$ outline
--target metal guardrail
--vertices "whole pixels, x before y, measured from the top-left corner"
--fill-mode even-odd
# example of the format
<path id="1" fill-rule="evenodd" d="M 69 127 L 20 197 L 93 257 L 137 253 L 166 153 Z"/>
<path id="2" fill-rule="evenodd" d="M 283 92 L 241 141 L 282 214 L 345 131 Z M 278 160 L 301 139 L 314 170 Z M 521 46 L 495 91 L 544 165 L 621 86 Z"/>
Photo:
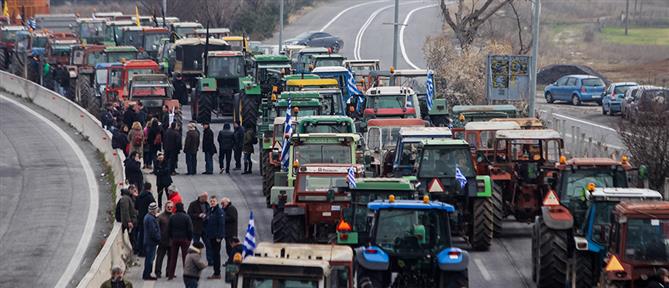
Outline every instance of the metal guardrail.
<path id="1" fill-rule="evenodd" d="M 84 109 L 68 99 L 35 83 L 0 70 L 0 87 L 10 93 L 28 100 L 50 112 L 67 122 L 91 143 L 103 155 L 105 160 L 111 167 L 117 188 L 115 192 L 116 199 L 120 199 L 120 189 L 124 187 L 125 179 L 123 162 L 125 158 L 122 150 L 111 149 L 111 133 L 103 128 L 98 120 Z M 120 223 L 114 222 L 113 227 L 102 248 L 95 259 L 89 270 L 80 281 L 77 287 L 98 287 L 110 277 L 111 266 L 125 266 L 125 261 L 132 253 L 122 231 Z"/>

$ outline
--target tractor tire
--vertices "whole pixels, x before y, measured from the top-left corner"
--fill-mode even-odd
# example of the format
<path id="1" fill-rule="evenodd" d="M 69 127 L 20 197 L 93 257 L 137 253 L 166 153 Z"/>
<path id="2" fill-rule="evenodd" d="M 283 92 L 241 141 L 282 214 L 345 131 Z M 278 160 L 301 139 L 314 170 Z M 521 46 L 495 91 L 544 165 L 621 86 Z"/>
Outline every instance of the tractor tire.
<path id="1" fill-rule="evenodd" d="M 305 232 L 304 229 L 304 221 L 303 217 L 297 216 L 292 216 L 286 215 L 283 211 L 279 211 L 274 214 L 271 225 L 271 228 L 273 236 L 273 243 L 300 243 L 304 241 Z"/>
<path id="2" fill-rule="evenodd" d="M 100 98 L 95 95 L 95 92 L 87 78 L 88 77 L 78 77 L 76 83 L 76 89 L 79 94 L 80 101 L 81 101 L 80 105 L 97 118 L 99 118 L 101 107 Z"/>
<path id="3" fill-rule="evenodd" d="M 271 192 L 271 190 L 274 185 L 275 177 L 275 173 L 279 171 L 279 169 L 275 167 L 268 165 L 270 167 L 266 169 L 264 176 L 263 174 L 262 192 L 266 199 L 266 204 L 268 208 L 270 208 Z"/>
<path id="4" fill-rule="evenodd" d="M 569 236 L 566 230 L 562 231 L 551 229 L 540 219 L 534 223 L 538 225 L 536 232 L 536 249 L 533 262 L 535 266 L 535 280 L 537 288 L 564 288 L 566 285 L 568 265 L 568 246 Z"/>
<path id="5" fill-rule="evenodd" d="M 5 49 L 1 49 L 3 50 L 0 50 L 0 70 L 7 71 L 8 67 L 8 54 L 6 50 Z"/>
<path id="6" fill-rule="evenodd" d="M 76 94 L 76 85 L 75 80 L 70 79 L 68 86 L 66 87 L 65 96 L 67 98 L 73 101 L 75 100 Z"/>
<path id="7" fill-rule="evenodd" d="M 493 213 L 494 219 L 493 223 L 494 225 L 493 229 L 494 237 L 500 237 L 502 233 L 503 229 L 503 220 L 505 216 L 504 204 L 502 187 L 493 182 L 492 189 Z"/>
<path id="8" fill-rule="evenodd" d="M 438 288 L 469 288 L 468 274 L 468 270 L 463 271 L 453 272 L 448 272 L 442 271 L 439 276 Z"/>
<path id="9" fill-rule="evenodd" d="M 259 144 L 258 150 L 260 154 L 259 159 L 259 171 L 261 176 L 264 176 L 266 171 L 265 170 L 267 169 L 269 160 L 269 155 L 268 151 L 264 151 L 260 145 Z M 260 139 L 259 141 L 261 143 L 262 143 Z"/>
<path id="10" fill-rule="evenodd" d="M 176 111 L 174 117 L 174 121 L 178 127 L 184 127 L 183 115 L 181 109 L 180 109 Z"/>
<path id="11" fill-rule="evenodd" d="M 575 251 L 572 259 L 571 270 L 568 275 L 570 276 L 569 287 L 578 288 L 591 288 L 596 285 L 597 274 L 595 270 L 594 257 L 592 257 L 590 253 L 579 251 Z"/>
<path id="12" fill-rule="evenodd" d="M 373 271 L 365 269 L 366 268 L 359 267 L 359 270 L 357 274 L 356 280 L 358 288 L 384 288 L 388 287 L 390 280 L 386 274 L 391 274 L 384 271 Z"/>
<path id="13" fill-rule="evenodd" d="M 243 122 L 242 125 L 245 129 L 256 129 L 258 118 L 258 106 L 256 100 L 257 96 L 248 95 L 244 94 L 240 94 L 241 98 L 240 100 L 242 105 L 241 110 L 241 117 Z"/>
<path id="14" fill-rule="evenodd" d="M 478 197 L 473 199 L 472 207 L 470 215 L 468 241 L 472 249 L 478 251 L 486 251 L 490 248 L 493 236 L 494 218 L 493 205 L 492 197 Z"/>
<path id="15" fill-rule="evenodd" d="M 214 95 L 209 93 L 203 93 L 199 95 L 198 103 L 197 120 L 198 123 L 211 122 L 212 113 L 213 105 L 214 105 L 213 100 Z"/>
<path id="16" fill-rule="evenodd" d="M 12 74 L 25 78 L 27 76 L 25 75 L 24 74 L 24 68 L 26 61 L 26 59 L 20 56 L 19 57 L 19 53 L 14 53 L 11 59 L 10 64 L 10 69 L 9 69 Z"/>

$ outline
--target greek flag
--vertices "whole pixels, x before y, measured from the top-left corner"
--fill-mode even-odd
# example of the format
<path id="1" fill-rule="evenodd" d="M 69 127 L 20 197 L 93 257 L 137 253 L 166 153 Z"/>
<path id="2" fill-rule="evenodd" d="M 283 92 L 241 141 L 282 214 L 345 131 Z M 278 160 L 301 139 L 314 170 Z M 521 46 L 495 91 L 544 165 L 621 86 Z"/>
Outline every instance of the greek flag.
<path id="1" fill-rule="evenodd" d="M 37 28 L 37 24 L 35 20 L 31 18 L 31 19 L 28 20 L 27 23 L 26 23 L 29 28 L 35 29 Z"/>
<path id="2" fill-rule="evenodd" d="M 356 188 L 357 186 L 356 180 L 355 177 L 355 167 L 349 167 L 347 173 L 347 179 L 349 187 L 350 188 Z"/>
<path id="3" fill-rule="evenodd" d="M 281 163 L 282 167 L 286 170 L 289 165 L 289 159 L 290 137 L 292 134 L 292 128 L 291 117 L 292 119 L 291 111 L 292 101 L 288 98 L 288 106 L 286 110 L 286 116 L 284 126 L 284 137 L 282 146 Z M 288 137 L 285 136 L 288 135 Z"/>
<path id="4" fill-rule="evenodd" d="M 345 75 L 346 84 L 346 88 L 349 96 L 352 97 L 356 95 L 358 96 L 358 98 L 356 110 L 359 110 L 361 104 L 363 100 L 363 93 L 356 87 L 355 79 L 353 74 L 349 69 Z M 348 98 L 347 102 L 352 99 Z"/>
<path id="5" fill-rule="evenodd" d="M 254 251 L 256 247 L 255 230 L 254 219 L 253 212 L 251 211 L 248 225 L 247 230 L 243 244 L 243 252 L 242 257 L 244 258 L 250 255 L 253 255 L 253 251 Z"/>
<path id="6" fill-rule="evenodd" d="M 459 182 L 461 189 L 463 189 L 467 183 L 467 179 L 466 178 L 462 173 L 460 169 L 456 166 L 455 170 L 455 179 Z"/>
<path id="7" fill-rule="evenodd" d="M 434 93 L 434 87 L 433 72 L 432 70 L 428 70 L 427 74 L 426 87 L 426 102 L 428 110 L 432 109 Z"/>

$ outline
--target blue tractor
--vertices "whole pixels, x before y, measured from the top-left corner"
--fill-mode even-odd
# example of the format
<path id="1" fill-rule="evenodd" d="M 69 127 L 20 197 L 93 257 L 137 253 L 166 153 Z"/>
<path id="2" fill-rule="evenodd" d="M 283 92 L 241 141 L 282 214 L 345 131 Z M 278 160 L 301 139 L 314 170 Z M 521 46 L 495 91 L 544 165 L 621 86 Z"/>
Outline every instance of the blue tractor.
<path id="1" fill-rule="evenodd" d="M 423 200 L 395 200 L 394 196 L 390 195 L 387 200 L 377 200 L 369 203 L 367 207 L 373 215 L 369 236 L 369 243 L 356 249 L 357 281 L 357 287 L 375 288 L 380 287 L 446 287 L 468 287 L 468 271 L 469 253 L 459 248 L 453 247 L 451 239 L 450 217 L 455 212 L 455 208 L 448 204 L 429 200 L 428 196 L 424 196 Z M 393 281 L 392 273 L 398 273 Z"/>

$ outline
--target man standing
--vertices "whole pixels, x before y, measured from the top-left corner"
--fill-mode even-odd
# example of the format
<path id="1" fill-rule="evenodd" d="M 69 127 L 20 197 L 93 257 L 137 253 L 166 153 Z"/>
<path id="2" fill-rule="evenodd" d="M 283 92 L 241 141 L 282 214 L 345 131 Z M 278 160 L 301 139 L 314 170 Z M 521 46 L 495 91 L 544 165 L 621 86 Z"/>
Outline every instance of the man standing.
<path id="1" fill-rule="evenodd" d="M 159 224 L 156 216 L 159 210 L 158 206 L 155 202 L 151 202 L 148 208 L 149 212 L 143 219 L 144 236 L 144 244 L 145 258 L 143 276 L 143 280 L 156 280 L 156 277 L 151 276 L 151 272 L 156 252 L 156 248 L 161 240 L 161 233 Z"/>
<path id="2" fill-rule="evenodd" d="M 187 174 L 190 175 L 196 175 L 197 159 L 197 152 L 199 148 L 200 141 L 199 138 L 199 134 L 196 130 L 195 124 L 189 122 L 184 146 L 183 150 L 186 156 Z"/>
<path id="3" fill-rule="evenodd" d="M 236 238 L 238 234 L 237 227 L 238 229 L 238 215 L 236 207 L 232 206 L 231 200 L 227 197 L 223 197 L 221 200 L 221 205 L 224 211 L 225 215 L 225 229 L 226 253 L 229 258 L 233 257 L 232 246 L 233 238 Z"/>
<path id="4" fill-rule="evenodd" d="M 225 215 L 218 203 L 216 196 L 212 195 L 209 200 L 210 208 L 208 214 L 208 219 L 206 223 L 206 232 L 210 245 L 211 252 L 213 260 L 214 274 L 206 279 L 221 279 L 221 243 L 225 236 Z"/>
<path id="5" fill-rule="evenodd" d="M 163 153 L 158 151 L 156 162 L 155 160 L 153 174 L 157 175 L 156 176 L 157 191 L 158 199 L 158 204 L 160 208 L 162 204 L 163 193 L 167 191 L 167 189 L 173 182 L 169 168 L 168 162 L 167 162 Z"/>
<path id="6" fill-rule="evenodd" d="M 209 264 L 201 259 L 201 249 L 205 247 L 202 243 L 196 242 L 190 247 L 184 264 L 183 281 L 186 288 L 197 288 L 202 269 L 203 271 Z"/>
<path id="7" fill-rule="evenodd" d="M 133 288 L 133 287 L 132 283 L 127 280 L 123 279 L 124 273 L 123 269 L 122 268 L 118 266 L 114 266 L 111 270 L 111 279 L 108 280 L 104 282 L 103 283 L 100 287 L 101 288 Z"/>
<path id="8" fill-rule="evenodd" d="M 245 131 L 244 138 L 243 150 L 244 156 L 244 172 L 241 174 L 252 174 L 252 165 L 251 156 L 254 151 L 254 145 L 256 138 L 253 129 L 249 129 Z"/>
<path id="9" fill-rule="evenodd" d="M 168 235 L 170 239 L 170 251 L 168 259 L 168 265 L 167 274 L 168 280 L 172 280 L 175 276 L 177 258 L 180 250 L 181 250 L 182 260 L 182 266 L 184 263 L 186 254 L 191 242 L 193 231 L 193 227 L 190 218 L 185 212 L 183 203 L 175 203 L 176 211 L 172 216 L 171 214 L 168 225 Z"/>
<path id="10" fill-rule="evenodd" d="M 176 72 L 178 73 L 175 73 L 175 81 L 173 81 L 174 89 L 174 94 L 173 98 L 178 99 L 181 105 L 187 105 L 188 103 L 188 90 L 185 82 L 182 77 L 181 73 Z"/>
<path id="11" fill-rule="evenodd" d="M 223 173 L 225 166 L 225 172 L 230 175 L 230 166 L 232 151 L 234 147 L 234 132 L 231 128 L 229 123 L 225 123 L 222 130 L 220 130 L 217 138 L 219 145 L 220 150 L 219 157 L 219 162 L 220 170 L 219 174 Z"/>
<path id="12" fill-rule="evenodd" d="M 139 195 L 135 201 L 135 206 L 138 211 L 138 219 L 142 219 L 139 226 L 137 242 L 139 245 L 143 245 L 144 241 L 144 232 L 143 225 L 145 216 L 149 213 L 149 207 L 151 203 L 156 202 L 151 191 L 151 184 L 147 181 L 144 185 L 144 189 Z M 144 250 L 140 250 L 139 256 L 144 257 Z"/>
<path id="13" fill-rule="evenodd" d="M 176 175 L 176 164 L 178 160 L 178 153 L 181 148 L 181 136 L 176 128 L 176 122 L 172 122 L 169 129 L 166 131 L 165 136 L 163 143 L 169 170 L 172 175 Z"/>
<path id="14" fill-rule="evenodd" d="M 193 224 L 193 242 L 202 242 L 207 248 L 206 255 L 209 263 L 213 263 L 213 258 L 210 258 L 210 252 L 209 245 L 207 242 L 207 237 L 203 234 L 205 233 L 204 226 L 207 219 L 208 214 L 209 206 L 207 202 L 208 198 L 208 192 L 202 192 L 198 197 L 198 198 L 190 203 L 187 210 Z"/>
<path id="15" fill-rule="evenodd" d="M 202 124 L 203 126 L 202 149 L 204 153 L 205 163 L 205 172 L 202 174 L 213 174 L 213 155 L 216 154 L 216 147 L 214 143 L 214 136 L 213 132 L 210 128 L 210 124 L 206 122 Z"/>
<path id="16" fill-rule="evenodd" d="M 131 152 L 128 158 L 124 162 L 125 169 L 124 167 L 126 177 L 128 184 L 134 185 L 138 187 L 141 187 L 143 179 L 143 174 L 141 170 L 140 158 L 140 154 L 136 152 Z M 139 218 L 142 219 L 144 218 Z"/>
<path id="17" fill-rule="evenodd" d="M 131 243 L 134 254 L 137 254 L 139 251 L 139 247 L 135 241 L 135 236 L 136 234 L 133 229 L 137 224 L 137 211 L 135 208 L 135 200 L 132 198 L 137 195 L 132 195 L 131 189 L 121 189 L 121 195 L 122 195 L 117 204 L 118 208 L 116 211 L 118 214 L 117 220 L 119 218 L 122 225 L 122 232 L 128 231 L 128 235 Z"/>
<path id="18" fill-rule="evenodd" d="M 240 123 L 235 122 L 234 127 L 234 148 L 235 168 L 232 170 L 241 170 L 241 155 L 244 142 L 244 135 L 245 135 L 243 127 L 238 124 Z"/>
<path id="19" fill-rule="evenodd" d="M 160 242 L 158 245 L 157 252 L 156 264 L 154 269 L 154 273 L 157 279 L 162 276 L 163 262 L 164 258 L 169 252 L 170 246 L 168 233 L 169 218 L 173 213 L 175 204 L 168 200 L 165 205 L 164 210 L 158 217 L 158 221 L 161 235 Z"/>

